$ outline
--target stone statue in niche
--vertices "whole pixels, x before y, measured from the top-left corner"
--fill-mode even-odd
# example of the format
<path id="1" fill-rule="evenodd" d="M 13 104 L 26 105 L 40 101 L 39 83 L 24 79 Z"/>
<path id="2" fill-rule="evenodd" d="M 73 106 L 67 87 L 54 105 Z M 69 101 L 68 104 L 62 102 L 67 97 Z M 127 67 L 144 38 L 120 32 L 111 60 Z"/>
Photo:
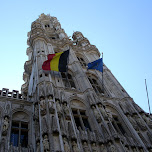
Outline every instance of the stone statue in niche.
<path id="1" fill-rule="evenodd" d="M 40 100 L 40 106 L 41 114 L 42 116 L 46 114 L 46 106 L 44 97 L 41 97 Z"/>
<path id="2" fill-rule="evenodd" d="M 97 146 L 94 142 L 92 145 L 92 152 L 98 152 Z"/>
<path id="3" fill-rule="evenodd" d="M 109 152 L 117 152 L 116 148 L 110 141 L 109 144 Z"/>
<path id="4" fill-rule="evenodd" d="M 48 135 L 44 135 L 43 142 L 44 152 L 49 152 L 49 146 Z"/>
<path id="5" fill-rule="evenodd" d="M 69 120 L 70 118 L 69 113 L 69 109 L 67 105 L 67 102 L 64 102 L 63 104 L 63 108 L 64 114 L 66 119 Z"/>
<path id="6" fill-rule="evenodd" d="M 35 104 L 34 109 L 34 115 L 37 116 L 39 115 L 38 106 L 38 104 Z"/>
<path id="7" fill-rule="evenodd" d="M 9 123 L 8 116 L 6 116 L 4 117 L 3 126 L 3 133 L 1 134 L 6 135 L 7 134 L 8 126 L 9 128 Z"/>
<path id="8" fill-rule="evenodd" d="M 111 121 L 113 121 L 113 117 L 110 110 L 108 109 L 107 108 L 107 113 L 109 121 L 113 122 Z"/>
<path id="9" fill-rule="evenodd" d="M 64 136 L 63 140 L 64 146 L 64 151 L 66 152 L 70 152 L 70 147 L 66 138 Z"/>
<path id="10" fill-rule="evenodd" d="M 56 106 L 58 115 L 60 118 L 62 114 L 62 109 L 60 103 L 60 102 L 57 98 L 56 102 Z"/>
<path id="11" fill-rule="evenodd" d="M 40 152 L 40 143 L 41 142 L 37 141 L 36 146 L 36 152 Z"/>
<path id="12" fill-rule="evenodd" d="M 93 111 L 97 121 L 99 124 L 101 122 L 101 118 L 99 113 L 95 107 L 96 106 L 92 106 Z"/>
<path id="13" fill-rule="evenodd" d="M 101 144 L 101 148 L 100 146 L 101 152 L 107 152 L 107 150 L 105 146 L 103 145 L 105 144 Z"/>
<path id="14" fill-rule="evenodd" d="M 86 141 L 83 143 L 83 148 L 84 152 L 90 152 L 90 150 Z"/>
<path id="15" fill-rule="evenodd" d="M 152 130 L 152 119 L 151 119 L 148 117 L 147 117 L 143 112 L 142 117 L 144 120 L 148 125 Z"/>
<path id="16" fill-rule="evenodd" d="M 104 119 L 107 120 L 108 120 L 108 116 L 104 108 L 100 102 L 98 106 L 100 111 L 103 116 Z"/>
<path id="17" fill-rule="evenodd" d="M 143 131 L 147 129 L 147 128 L 144 121 L 137 115 L 134 116 L 134 117 L 138 125 Z"/>
<path id="18" fill-rule="evenodd" d="M 52 96 L 49 96 L 48 98 L 49 110 L 50 113 L 53 114 L 55 113 L 54 104 Z"/>
<path id="19" fill-rule="evenodd" d="M 73 152 L 80 152 L 79 148 L 78 147 L 76 142 L 74 141 L 73 140 L 72 145 Z"/>
<path id="20" fill-rule="evenodd" d="M 39 128 L 39 122 L 40 121 L 36 120 L 34 122 L 35 129 L 35 133 L 38 138 L 39 136 L 40 131 Z"/>

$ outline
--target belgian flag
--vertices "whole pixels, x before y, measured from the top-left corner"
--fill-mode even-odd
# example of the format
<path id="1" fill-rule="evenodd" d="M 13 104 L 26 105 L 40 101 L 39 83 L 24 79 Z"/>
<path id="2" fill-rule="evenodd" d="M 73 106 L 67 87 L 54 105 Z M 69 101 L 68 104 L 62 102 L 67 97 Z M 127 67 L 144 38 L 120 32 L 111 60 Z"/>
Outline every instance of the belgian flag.
<path id="1" fill-rule="evenodd" d="M 67 67 L 69 54 L 69 50 L 66 51 L 53 54 L 48 54 L 48 60 L 44 61 L 43 66 L 42 64 L 42 68 L 43 70 L 52 71 L 65 72 L 67 71 Z"/>

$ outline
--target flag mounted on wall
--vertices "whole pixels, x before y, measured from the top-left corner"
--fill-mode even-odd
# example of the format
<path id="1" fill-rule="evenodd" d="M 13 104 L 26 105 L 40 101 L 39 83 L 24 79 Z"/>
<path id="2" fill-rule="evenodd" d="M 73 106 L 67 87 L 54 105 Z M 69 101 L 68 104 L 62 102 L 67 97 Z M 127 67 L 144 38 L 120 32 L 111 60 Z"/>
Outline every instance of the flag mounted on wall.
<path id="1" fill-rule="evenodd" d="M 46 57 L 48 57 L 48 60 L 44 61 L 43 66 L 42 64 L 42 68 L 43 70 L 52 71 L 65 72 L 67 71 L 67 67 L 69 54 L 69 50 L 66 51 L 53 54 L 50 54 Z"/>
<path id="2" fill-rule="evenodd" d="M 103 63 L 102 58 L 97 60 L 96 60 L 90 63 L 88 63 L 88 69 L 95 69 L 101 72 L 103 72 Z"/>

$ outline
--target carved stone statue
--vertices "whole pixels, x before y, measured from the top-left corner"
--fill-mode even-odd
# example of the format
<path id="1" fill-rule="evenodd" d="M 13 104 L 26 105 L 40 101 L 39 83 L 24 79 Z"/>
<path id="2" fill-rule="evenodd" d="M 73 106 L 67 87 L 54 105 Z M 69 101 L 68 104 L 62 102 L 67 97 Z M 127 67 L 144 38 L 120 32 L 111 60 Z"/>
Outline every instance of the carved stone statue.
<path id="1" fill-rule="evenodd" d="M 64 151 L 66 152 L 70 152 L 70 147 L 68 143 L 66 138 L 64 137 L 63 141 L 64 143 Z"/>
<path id="2" fill-rule="evenodd" d="M 60 117 L 62 113 L 62 109 L 58 99 L 56 101 L 56 105 L 58 116 Z"/>
<path id="3" fill-rule="evenodd" d="M 38 106 L 38 104 L 35 104 L 34 109 L 34 115 L 37 116 L 39 115 Z"/>
<path id="4" fill-rule="evenodd" d="M 49 112 L 52 114 L 54 114 L 55 110 L 54 108 L 54 104 L 52 96 L 49 96 L 48 99 L 49 108 Z"/>
<path id="5" fill-rule="evenodd" d="M 117 152 L 116 148 L 110 141 L 109 144 L 109 152 Z"/>
<path id="6" fill-rule="evenodd" d="M 79 148 L 78 147 L 76 142 L 74 141 L 73 140 L 72 145 L 73 152 L 80 152 Z"/>
<path id="7" fill-rule="evenodd" d="M 106 121 L 108 118 L 108 116 L 105 110 L 101 104 L 98 105 L 100 111 L 103 116 L 103 117 Z"/>
<path id="8" fill-rule="evenodd" d="M 142 117 L 144 120 L 148 125 L 152 130 L 152 119 L 151 119 L 148 117 L 147 117 L 143 112 Z"/>
<path id="9" fill-rule="evenodd" d="M 46 113 L 46 107 L 45 100 L 42 96 L 40 99 L 40 105 L 41 115 L 45 115 Z"/>
<path id="10" fill-rule="evenodd" d="M 102 144 L 100 148 L 101 150 L 101 152 L 107 152 L 107 151 L 106 147 Z"/>
<path id="11" fill-rule="evenodd" d="M 66 119 L 70 119 L 69 113 L 69 109 L 66 102 L 64 102 L 63 107 L 64 114 L 66 118 Z"/>
<path id="12" fill-rule="evenodd" d="M 101 122 L 101 118 L 99 113 L 95 107 L 96 106 L 92 106 L 93 111 L 97 121 L 99 124 Z"/>
<path id="13" fill-rule="evenodd" d="M 4 117 L 3 128 L 3 135 L 6 135 L 9 125 L 9 121 L 7 116 Z"/>
<path id="14" fill-rule="evenodd" d="M 95 143 L 93 143 L 92 146 L 92 152 L 98 152 L 98 151 L 97 147 Z"/>
<path id="15" fill-rule="evenodd" d="M 36 148 L 36 152 L 40 152 L 40 142 L 38 141 L 36 145 L 37 145 Z"/>
<path id="16" fill-rule="evenodd" d="M 49 145 L 48 136 L 46 135 L 44 135 L 43 142 L 44 151 L 47 152 L 49 152 Z"/>
<path id="17" fill-rule="evenodd" d="M 86 141 L 83 143 L 83 148 L 84 152 L 90 152 L 90 150 Z"/>

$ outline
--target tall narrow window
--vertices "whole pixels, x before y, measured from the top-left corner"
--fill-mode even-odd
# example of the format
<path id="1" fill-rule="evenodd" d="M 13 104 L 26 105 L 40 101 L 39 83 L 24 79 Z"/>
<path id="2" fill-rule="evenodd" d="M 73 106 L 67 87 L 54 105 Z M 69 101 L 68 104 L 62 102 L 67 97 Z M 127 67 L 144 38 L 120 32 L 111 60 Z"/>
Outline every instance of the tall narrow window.
<path id="1" fill-rule="evenodd" d="M 101 88 L 95 79 L 89 76 L 88 78 L 92 86 L 96 93 L 104 93 L 103 90 L 102 88 L 101 90 Z"/>
<path id="2" fill-rule="evenodd" d="M 18 147 L 20 145 L 22 146 L 20 147 L 24 147 L 26 148 L 28 144 L 28 123 L 19 121 L 17 122 L 18 121 L 14 121 L 12 122 L 11 135 L 11 141 L 10 141 L 13 146 Z"/>
<path id="3" fill-rule="evenodd" d="M 83 58 L 79 57 L 77 57 L 82 67 L 86 67 L 86 64 Z"/>
<path id="4" fill-rule="evenodd" d="M 67 76 L 65 73 L 61 73 L 62 79 L 65 87 L 70 88 L 76 88 L 75 85 L 75 84 L 72 77 L 68 72 Z"/>
<path id="5" fill-rule="evenodd" d="M 87 129 L 91 130 L 88 120 L 88 118 L 85 113 L 85 110 L 73 109 L 72 110 L 75 122 L 76 125 L 78 129 L 81 128 L 83 130 L 87 130 Z"/>

